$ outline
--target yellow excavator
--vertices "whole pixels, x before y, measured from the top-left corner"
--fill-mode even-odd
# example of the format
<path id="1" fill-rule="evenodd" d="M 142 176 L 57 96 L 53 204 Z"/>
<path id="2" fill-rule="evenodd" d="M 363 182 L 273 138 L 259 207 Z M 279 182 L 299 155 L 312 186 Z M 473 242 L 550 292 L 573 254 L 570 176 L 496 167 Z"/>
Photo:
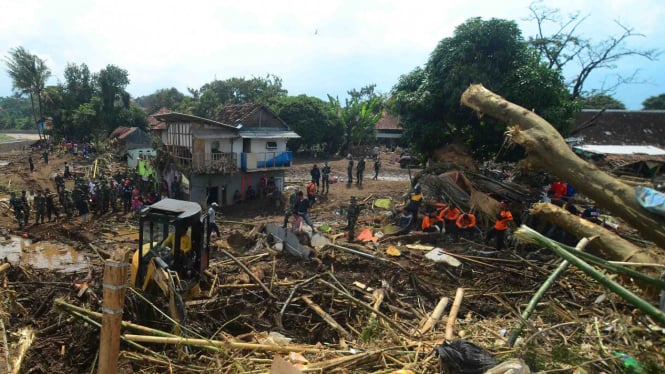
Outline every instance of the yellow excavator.
<path id="1" fill-rule="evenodd" d="M 199 203 L 173 199 L 165 199 L 141 209 L 139 219 L 139 246 L 133 256 L 131 266 L 131 283 L 133 287 L 150 293 L 160 291 L 168 298 L 170 316 L 181 324 L 185 324 L 186 316 L 184 300 L 199 296 L 201 275 L 208 266 L 209 243 L 208 226 L 208 215 L 203 213 Z"/>

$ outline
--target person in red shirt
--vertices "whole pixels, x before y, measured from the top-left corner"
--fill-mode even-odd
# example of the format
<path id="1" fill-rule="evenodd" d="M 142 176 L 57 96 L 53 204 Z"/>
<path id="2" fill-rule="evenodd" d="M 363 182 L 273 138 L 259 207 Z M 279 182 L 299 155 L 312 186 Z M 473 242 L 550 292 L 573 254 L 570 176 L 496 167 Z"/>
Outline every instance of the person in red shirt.
<path id="1" fill-rule="evenodd" d="M 566 193 L 567 189 L 565 185 L 565 184 L 560 181 L 555 181 L 552 185 L 550 189 L 554 192 L 554 194 L 552 198 L 558 200 L 562 200 L 563 197 Z"/>
<path id="2" fill-rule="evenodd" d="M 460 215 L 456 221 L 457 233 L 456 241 L 458 241 L 460 236 L 467 238 L 472 236 L 476 226 L 476 218 L 474 214 L 469 213 L 465 213 Z"/>
<path id="3" fill-rule="evenodd" d="M 500 212 L 496 215 L 497 220 L 494 226 L 488 233 L 485 239 L 486 246 L 492 238 L 496 236 L 496 249 L 499 250 L 503 249 L 504 243 L 505 234 L 508 228 L 508 222 L 513 220 L 513 217 L 510 211 L 506 202 L 502 201 L 500 204 Z"/>

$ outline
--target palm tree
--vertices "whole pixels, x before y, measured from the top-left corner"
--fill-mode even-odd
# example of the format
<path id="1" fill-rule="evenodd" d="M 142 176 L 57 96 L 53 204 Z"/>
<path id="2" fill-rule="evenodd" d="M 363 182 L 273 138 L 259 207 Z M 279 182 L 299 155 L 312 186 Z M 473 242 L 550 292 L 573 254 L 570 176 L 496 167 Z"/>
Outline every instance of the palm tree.
<path id="1" fill-rule="evenodd" d="M 40 140 L 42 137 L 38 124 L 43 117 L 42 112 L 43 101 L 42 97 L 45 87 L 46 81 L 51 75 L 50 69 L 46 66 L 45 61 L 22 47 L 17 47 L 10 50 L 8 55 L 5 59 L 7 71 L 13 82 L 13 89 L 20 95 L 28 94 L 30 98 L 35 124 L 37 128 Z M 35 108 L 35 96 L 37 99 L 37 108 Z"/>

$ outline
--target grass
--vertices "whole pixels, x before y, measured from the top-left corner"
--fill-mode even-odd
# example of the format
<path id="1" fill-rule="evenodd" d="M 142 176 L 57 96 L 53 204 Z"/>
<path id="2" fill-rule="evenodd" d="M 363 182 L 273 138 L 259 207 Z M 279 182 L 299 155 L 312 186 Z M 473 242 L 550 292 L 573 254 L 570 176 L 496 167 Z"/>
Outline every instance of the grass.
<path id="1" fill-rule="evenodd" d="M 9 135 L 0 133 L 0 141 L 3 141 L 14 140 L 15 138 Z"/>

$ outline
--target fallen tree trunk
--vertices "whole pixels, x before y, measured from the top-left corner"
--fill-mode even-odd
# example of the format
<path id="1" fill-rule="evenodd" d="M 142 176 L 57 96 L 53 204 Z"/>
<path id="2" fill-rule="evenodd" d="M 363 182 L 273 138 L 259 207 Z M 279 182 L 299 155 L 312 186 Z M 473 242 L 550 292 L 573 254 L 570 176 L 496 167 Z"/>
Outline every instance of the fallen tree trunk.
<path id="1" fill-rule="evenodd" d="M 469 87 L 462 95 L 461 103 L 481 113 L 489 115 L 513 125 L 510 129 L 510 135 L 512 142 L 519 144 L 526 149 L 528 166 L 545 169 L 562 179 L 574 185 L 576 189 L 593 200 L 599 205 L 625 220 L 632 226 L 639 230 L 644 237 L 655 242 L 660 248 L 665 248 L 665 218 L 649 212 L 639 205 L 632 187 L 603 172 L 595 166 L 583 160 L 573 153 L 557 130 L 546 121 L 533 112 L 515 104 L 511 103 L 480 85 L 476 84 Z"/>
<path id="2" fill-rule="evenodd" d="M 601 250 L 605 253 L 608 259 L 618 261 L 627 261 L 641 263 L 655 263 L 656 261 L 645 249 L 637 246 L 609 230 L 599 225 L 577 216 L 570 213 L 566 210 L 550 203 L 535 203 L 530 210 L 530 214 L 543 217 L 548 221 L 558 226 L 579 238 L 597 236 L 597 239 L 590 243 L 589 247 Z M 654 274 L 655 269 L 647 270 Z"/>

